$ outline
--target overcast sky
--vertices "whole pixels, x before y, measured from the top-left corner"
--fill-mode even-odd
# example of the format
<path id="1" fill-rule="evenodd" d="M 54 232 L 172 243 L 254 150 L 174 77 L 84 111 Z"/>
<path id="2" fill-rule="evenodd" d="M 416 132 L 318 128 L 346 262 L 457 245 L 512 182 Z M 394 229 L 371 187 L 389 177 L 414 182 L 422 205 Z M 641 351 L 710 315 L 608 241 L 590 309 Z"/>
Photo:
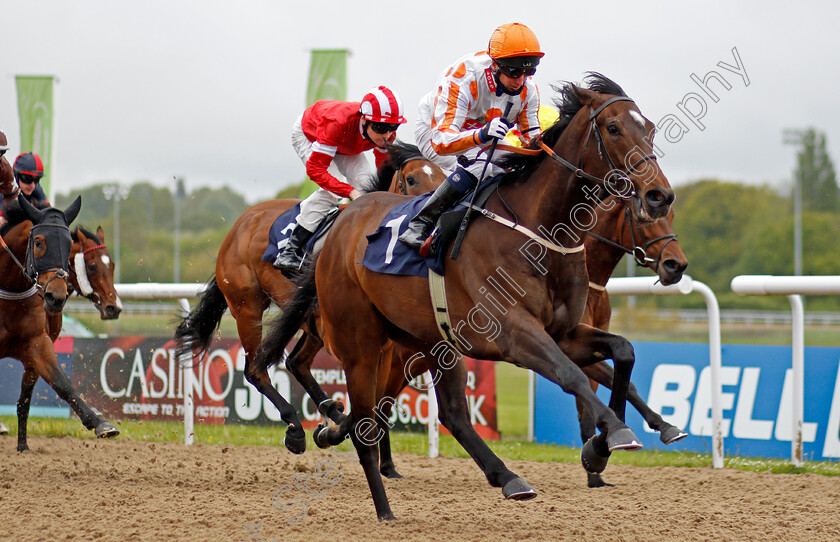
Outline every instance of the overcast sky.
<path id="1" fill-rule="evenodd" d="M 352 51 L 348 64 L 348 99 L 358 101 L 369 88 L 384 83 L 399 92 L 410 122 L 397 135 L 412 143 L 419 98 L 433 88 L 440 70 L 459 56 L 485 48 L 492 30 L 501 24 L 518 20 L 534 29 L 546 54 L 535 77 L 544 103 L 554 97 L 550 85 L 561 80 L 580 81 L 586 71 L 597 70 L 618 82 L 655 124 L 672 114 L 690 129 L 674 144 L 657 135 L 661 166 L 675 186 L 704 177 L 785 186 L 795 165 L 795 148 L 782 144 L 782 129 L 813 127 L 826 133 L 831 157 L 840 160 L 840 2 L 751 2 L 521 2 L 283 1 L 146 0 L 142 2 L 62 0 L 3 0 L 2 7 L 4 51 L 0 87 L 0 128 L 8 134 L 13 156 L 20 150 L 14 75 L 55 75 L 60 81 L 56 89 L 56 149 L 53 178 L 59 193 L 115 179 L 126 184 L 146 179 L 160 186 L 172 186 L 174 177 L 185 177 L 188 191 L 200 186 L 230 186 L 253 202 L 272 197 L 279 189 L 302 180 L 304 168 L 290 146 L 290 125 L 303 110 L 311 49 L 346 48 Z M 716 103 L 692 81 L 692 73 L 702 80 L 713 69 L 729 84 L 728 90 L 718 81 L 709 81 Z M 677 104 L 696 112 L 702 107 L 702 97 L 706 115 L 695 126 Z M 737 67 L 736 48 L 745 77 L 718 65 Z"/>

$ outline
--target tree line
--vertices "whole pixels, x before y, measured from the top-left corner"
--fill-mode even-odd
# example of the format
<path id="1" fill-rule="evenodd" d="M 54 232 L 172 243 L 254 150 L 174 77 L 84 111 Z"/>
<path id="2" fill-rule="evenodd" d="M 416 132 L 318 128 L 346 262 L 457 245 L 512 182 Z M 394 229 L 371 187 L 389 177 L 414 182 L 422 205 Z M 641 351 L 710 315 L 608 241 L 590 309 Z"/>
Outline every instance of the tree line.
<path id="1" fill-rule="evenodd" d="M 794 238 L 793 191 L 710 179 L 703 179 L 676 187 L 674 230 L 689 261 L 688 274 L 713 288 L 723 308 L 788 309 L 788 301 L 780 296 L 737 296 L 730 291 L 730 279 L 739 274 L 794 275 Z M 114 257 L 114 209 L 119 204 L 121 282 L 174 282 L 175 218 L 175 197 L 171 189 L 156 187 L 147 181 L 131 185 L 128 197 L 116 203 L 105 198 L 101 184 L 56 197 L 56 206 L 63 208 L 81 193 L 83 204 L 77 223 L 93 229 L 100 225 L 105 229 L 107 242 Z M 832 163 L 825 150 L 825 137 L 810 129 L 804 134 L 795 177 L 802 186 L 803 275 L 840 275 L 840 196 Z M 232 224 L 249 206 L 242 195 L 229 188 L 199 188 L 185 194 L 180 205 L 180 282 L 206 282 L 213 272 L 218 249 Z M 642 305 L 667 307 L 705 306 L 700 296 L 644 296 L 636 299 Z M 808 310 L 840 310 L 840 300 L 836 296 L 808 297 Z M 302 186 L 296 185 L 279 192 L 276 197 L 296 197 Z M 626 266 L 620 265 L 615 275 L 625 275 Z M 637 270 L 636 275 L 651 274 L 646 270 Z"/>

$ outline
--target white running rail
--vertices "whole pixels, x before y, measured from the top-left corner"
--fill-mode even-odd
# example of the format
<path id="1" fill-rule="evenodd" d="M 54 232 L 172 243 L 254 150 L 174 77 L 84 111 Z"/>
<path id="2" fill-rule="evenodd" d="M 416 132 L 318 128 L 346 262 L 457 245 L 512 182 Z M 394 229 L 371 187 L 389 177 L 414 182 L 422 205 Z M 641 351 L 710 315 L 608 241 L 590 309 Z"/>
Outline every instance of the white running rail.
<path id="1" fill-rule="evenodd" d="M 731 289 L 738 295 L 785 295 L 791 304 L 792 314 L 792 364 L 793 386 L 793 427 L 791 461 L 795 466 L 801 466 L 803 462 L 804 387 L 804 306 L 800 295 L 827 295 L 840 294 L 840 275 L 828 276 L 782 276 L 760 275 L 741 275 L 733 278 L 731 282 Z"/>

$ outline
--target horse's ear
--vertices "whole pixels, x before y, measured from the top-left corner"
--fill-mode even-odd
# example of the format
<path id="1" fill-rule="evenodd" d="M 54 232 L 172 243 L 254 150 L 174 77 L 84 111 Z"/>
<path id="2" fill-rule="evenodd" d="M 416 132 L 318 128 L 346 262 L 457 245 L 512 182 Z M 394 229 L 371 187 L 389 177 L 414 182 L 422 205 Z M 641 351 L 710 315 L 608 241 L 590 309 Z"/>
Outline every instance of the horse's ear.
<path id="1" fill-rule="evenodd" d="M 65 217 L 68 225 L 72 223 L 76 218 L 80 212 L 81 204 L 81 196 L 77 196 L 76 200 L 72 203 L 67 208 L 64 212 Z"/>
<path id="2" fill-rule="evenodd" d="M 35 224 L 39 223 L 43 215 L 43 211 L 36 208 L 21 194 L 17 199 L 19 205 L 27 219 L 31 221 Z"/>
<path id="3" fill-rule="evenodd" d="M 574 93 L 578 98 L 583 105 L 592 105 L 598 95 L 598 94 L 593 91 L 574 85 L 572 85 L 572 89 Z"/>
<path id="4" fill-rule="evenodd" d="M 74 240 L 80 243 L 83 243 L 87 238 L 81 228 L 77 227 L 72 233 L 72 238 L 73 236 Z"/>
<path id="5" fill-rule="evenodd" d="M 104 231 L 101 226 L 97 226 L 96 234 L 99 238 L 102 243 L 102 244 L 106 244 L 105 236 Z"/>

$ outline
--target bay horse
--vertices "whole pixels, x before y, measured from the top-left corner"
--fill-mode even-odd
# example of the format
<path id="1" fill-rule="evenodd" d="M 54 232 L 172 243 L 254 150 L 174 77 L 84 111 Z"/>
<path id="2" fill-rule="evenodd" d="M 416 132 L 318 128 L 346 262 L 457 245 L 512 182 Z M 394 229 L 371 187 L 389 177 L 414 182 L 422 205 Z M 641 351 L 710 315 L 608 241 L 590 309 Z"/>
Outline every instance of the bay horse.
<path id="1" fill-rule="evenodd" d="M 673 231 L 673 210 L 664 218 L 648 224 L 640 224 L 627 207 L 611 195 L 596 206 L 596 223 L 584 239 L 587 269 L 589 276 L 589 290 L 586 307 L 581 322 L 608 332 L 611 315 L 611 306 L 605 285 L 626 253 L 632 255 L 639 267 L 647 267 L 657 273 L 660 282 L 666 286 L 680 281 L 688 263 Z M 426 356 L 416 358 L 414 353 L 389 342 L 384 349 L 377 384 L 377 404 L 383 407 L 378 421 L 383 422 L 390 417 L 393 406 L 390 400 L 383 402 L 384 398 L 395 398 L 410 381 L 430 369 L 425 362 Z M 627 400 L 639 412 L 650 427 L 660 433 L 660 441 L 667 445 L 686 437 L 687 433 L 667 422 L 647 405 L 631 382 L 628 387 Z M 594 392 L 600 384 L 612 388 L 613 369 L 605 360 L 581 367 L 589 378 Z M 383 432 L 379 445 L 381 475 L 391 478 L 401 478 L 394 465 L 389 444 L 387 423 L 380 423 L 379 427 Z M 580 401 L 576 400 L 582 440 L 583 444 L 596 434 L 595 421 Z M 587 472 L 588 486 L 593 488 L 607 485 L 599 473 Z M 320 436 L 321 426 L 315 433 L 315 443 L 327 444 Z"/>
<path id="2" fill-rule="evenodd" d="M 105 243 L 105 235 L 101 225 L 94 233 L 78 225 L 71 233 L 72 242 L 70 254 L 69 285 L 72 291 L 89 300 L 96 307 L 100 314 L 100 319 L 107 320 L 117 319 L 122 309 L 122 304 L 114 284 L 114 274 L 115 266 Z M 53 342 L 58 338 L 62 328 L 62 313 L 47 313 L 48 334 Z"/>
<path id="3" fill-rule="evenodd" d="M 221 245 L 216 262 L 215 274 L 208 283 L 195 309 L 183 317 L 175 333 L 180 355 L 189 355 L 199 360 L 207 350 L 225 311 L 229 310 L 235 320 L 240 341 L 246 353 L 245 377 L 279 409 L 282 419 L 288 426 L 284 443 L 294 454 L 305 451 L 305 435 L 294 408 L 283 398 L 272 384 L 266 369 L 256 371 L 253 361 L 262 337 L 262 315 L 272 302 L 281 306 L 295 290 L 291 281 L 261 258 L 268 244 L 270 227 L 279 216 L 301 201 L 292 199 L 280 199 L 260 203 L 247 210 L 234 224 Z M 389 146 L 389 159 L 382 165 L 368 190 L 374 191 L 386 189 L 392 193 L 415 196 L 435 189 L 446 177 L 438 167 L 433 169 L 415 146 L 398 142 Z M 295 352 L 309 364 L 290 366 L 289 370 L 309 393 L 325 416 L 338 417 L 343 409 L 342 403 L 329 400 L 310 372 L 311 361 L 322 345 L 319 339 L 306 334 L 298 342 Z"/>
<path id="4" fill-rule="evenodd" d="M 620 197 L 642 225 L 667 217 L 674 195 L 651 150 L 654 128 L 617 84 L 595 72 L 588 74 L 586 87 L 567 84 L 561 89 L 560 119 L 544 133 L 540 145 L 546 154 L 512 158 L 506 165 L 513 168 L 486 202 L 479 216 L 466 232 L 459 259 L 444 258 L 448 320 L 458 323 L 441 329 L 437 324 L 427 278 L 374 273 L 361 264 L 365 255 L 368 234 L 375 233 L 391 209 L 403 202 L 397 195 L 371 193 L 357 199 L 339 216 L 309 272 L 303 275 L 281 318 L 271 323 L 256 361 L 267 365 L 279 361 L 287 343 L 319 302 L 326 349 L 344 365 L 352 411 L 340 425 L 325 430 L 332 445 L 349 435 L 355 445 L 380 520 L 394 519 L 378 467 L 377 434 L 377 385 L 381 349 L 389 339 L 413 351 L 435 354 L 428 359 L 440 377 L 435 383 L 441 421 L 481 468 L 492 487 L 501 487 L 506 499 L 532 499 L 537 493 L 525 480 L 511 472 L 480 438 L 470 423 L 464 392 L 466 376 L 462 363 L 451 363 L 459 354 L 440 337 L 452 338 L 461 352 L 475 358 L 510 362 L 533 370 L 581 400 L 601 432 L 586 443 L 581 454 L 582 463 L 589 472 L 602 472 L 611 451 L 641 449 L 641 444 L 624 422 L 625 403 L 634 357 L 632 345 L 624 338 L 582 323 L 589 287 L 582 238 L 590 226 L 591 201 L 600 190 Z M 597 398 L 580 367 L 611 358 L 615 365 L 612 395 L 608 407 Z M 484 283 L 498 290 L 497 296 Z"/>
<path id="5" fill-rule="evenodd" d="M 688 263 L 672 228 L 674 216 L 673 209 L 665 218 L 649 224 L 640 224 L 628 207 L 621 205 L 611 197 L 602 202 L 595 213 L 599 223 L 588 234 L 584 240 L 589 278 L 589 292 L 582 322 L 608 332 L 612 311 L 606 284 L 625 254 L 632 255 L 637 266 L 649 268 L 657 273 L 660 282 L 666 286 L 680 281 Z M 631 382 L 628 388 L 627 400 L 642 416 L 649 426 L 660 433 L 660 441 L 667 445 L 686 437 L 687 433 L 668 423 L 647 405 Z M 613 381 L 613 368 L 603 360 L 581 368 L 589 378 L 594 392 L 599 384 L 610 388 Z M 594 420 L 581 401 L 576 399 L 582 442 L 586 443 L 596 433 Z M 607 486 L 599 472 L 587 472 L 589 488 Z"/>
<path id="6" fill-rule="evenodd" d="M 76 218 L 81 206 L 81 197 L 77 198 L 65 211 L 50 207 L 38 210 L 22 197 L 16 200 L 19 208 L 7 204 L 7 216 L 11 219 L 17 213 L 24 219 L 9 228 L 3 238 L 4 251 L 0 253 L 0 356 L 19 359 L 24 367 L 20 396 L 17 404 L 18 426 L 18 452 L 27 451 L 27 425 L 32 393 L 38 378 L 43 378 L 76 413 L 86 428 L 94 430 L 97 438 L 115 437 L 119 432 L 111 423 L 102 419 L 82 400 L 58 365 L 52 342 L 46 330 L 46 314 L 61 312 L 68 295 L 67 283 L 71 237 L 68 225 Z"/>

